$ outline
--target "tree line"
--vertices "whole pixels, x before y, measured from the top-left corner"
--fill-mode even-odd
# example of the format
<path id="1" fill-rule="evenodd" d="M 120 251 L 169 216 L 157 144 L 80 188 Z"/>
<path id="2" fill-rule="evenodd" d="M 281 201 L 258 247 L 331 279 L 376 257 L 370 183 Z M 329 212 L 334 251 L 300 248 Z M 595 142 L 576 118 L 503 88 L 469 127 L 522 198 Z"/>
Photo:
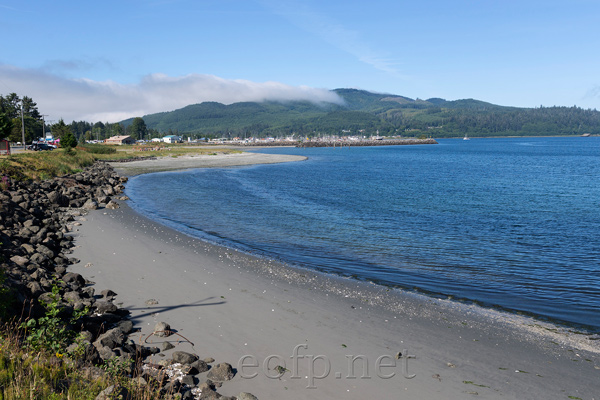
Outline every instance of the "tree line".
<path id="1" fill-rule="evenodd" d="M 93 140 L 104 140 L 112 136 L 129 135 L 136 139 L 148 139 L 161 136 L 160 132 L 154 129 L 148 129 L 142 117 L 134 118 L 131 124 L 126 125 L 121 123 L 106 123 L 100 122 L 92 123 L 85 121 L 73 121 L 68 125 L 61 119 L 55 124 L 47 124 L 38 108 L 37 103 L 27 96 L 21 97 L 15 93 L 11 93 L 5 96 L 0 95 L 0 139 L 6 139 L 12 142 L 23 142 L 23 128 L 24 126 L 25 143 L 30 143 L 44 137 L 44 133 L 52 133 L 53 138 L 60 138 L 62 142 L 64 137 L 71 134 L 77 142 L 81 142 Z"/>

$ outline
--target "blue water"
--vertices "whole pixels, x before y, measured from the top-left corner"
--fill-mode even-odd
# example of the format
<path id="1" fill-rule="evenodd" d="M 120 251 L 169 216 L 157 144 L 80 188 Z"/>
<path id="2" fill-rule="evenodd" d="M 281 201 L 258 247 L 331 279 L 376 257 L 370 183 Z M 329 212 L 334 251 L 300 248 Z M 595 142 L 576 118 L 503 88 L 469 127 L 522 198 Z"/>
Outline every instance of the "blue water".
<path id="1" fill-rule="evenodd" d="M 440 140 L 438 145 L 300 149 L 286 148 L 261 150 L 270 153 L 299 154 L 310 157 L 303 162 L 224 169 L 206 169 L 144 175 L 131 179 L 126 189 L 135 209 L 189 234 L 300 266 L 390 286 L 473 301 L 483 305 L 528 313 L 543 318 L 600 330 L 600 138 L 508 138 L 504 139 Z"/>

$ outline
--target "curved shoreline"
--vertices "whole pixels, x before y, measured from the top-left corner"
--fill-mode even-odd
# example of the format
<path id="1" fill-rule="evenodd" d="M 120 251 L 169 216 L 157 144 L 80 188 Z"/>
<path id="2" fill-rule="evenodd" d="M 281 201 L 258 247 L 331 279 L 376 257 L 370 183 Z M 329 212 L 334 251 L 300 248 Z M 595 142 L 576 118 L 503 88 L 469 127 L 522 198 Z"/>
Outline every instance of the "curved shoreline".
<path id="1" fill-rule="evenodd" d="M 172 157 L 162 157 L 157 159 L 147 160 L 138 160 L 125 163 L 113 162 L 109 163 L 120 176 L 132 176 L 149 173 L 171 171 L 198 168 L 222 168 L 263 164 L 270 164 L 287 162 L 302 161 L 308 157 L 293 155 L 267 154 L 243 152 L 241 153 L 206 155 L 196 155 Z"/>
<path id="2" fill-rule="evenodd" d="M 198 354 L 210 354 L 238 366 L 238 376 L 224 388 L 223 394 L 234 394 L 241 388 L 249 388 L 259 399 L 292 398 L 397 398 L 403 391 L 407 398 L 424 399 L 441 398 L 458 400 L 474 392 L 492 398 L 551 397 L 561 391 L 577 397 L 594 396 L 600 365 L 600 343 L 530 318 L 415 294 L 292 267 L 194 238 L 149 219 L 123 204 L 120 209 L 91 213 L 76 234 L 78 248 L 74 254 L 82 261 L 70 268 L 96 282 L 98 290 L 108 287 L 119 293 L 117 300 L 132 312 L 132 320 L 141 331 L 137 335 L 148 334 L 157 321 L 165 321 L 199 346 Z M 370 367 L 369 379 L 348 379 L 348 355 L 364 355 Z M 402 359 L 383 372 L 396 372 L 394 379 L 385 379 L 373 372 L 376 361 L 387 355 L 384 364 L 390 363 L 398 352 L 415 356 L 414 360 Z M 297 367 L 298 375 L 285 374 L 278 380 L 268 376 L 274 365 L 282 362 L 290 373 Z M 324 375 L 324 359 L 329 362 L 331 374 Z M 158 306 L 148 306 L 147 299 L 157 299 Z M 410 361 L 410 370 L 402 371 L 404 363 Z M 175 350 L 190 351 L 183 346 L 177 345 Z M 263 365 L 264 360 L 274 360 L 270 366 Z M 259 371 L 251 379 L 245 373 Z M 363 373 L 358 366 L 357 376 Z"/>
<path id="3" fill-rule="evenodd" d="M 250 368 L 223 387 L 224 396 L 247 388 L 260 399 L 293 398 L 339 398 L 351 391 L 351 398 L 397 398 L 399 389 L 415 399 L 462 399 L 471 388 L 463 382 L 474 382 L 478 393 L 493 398 L 522 398 L 522 392 L 548 399 L 564 389 L 569 394 L 593 396 L 600 367 L 600 343 L 572 333 L 555 331 L 555 327 L 529 318 L 399 291 L 390 291 L 376 285 L 299 269 L 193 238 L 148 219 L 123 204 L 120 209 L 89 213 L 76 234 L 77 249 L 74 254 L 81 262 L 69 268 L 95 281 L 97 289 L 111 288 L 119 294 L 115 300 L 131 311 L 131 319 L 140 331 L 132 336 L 133 341 L 151 332 L 157 321 L 165 321 L 196 345 L 195 352 L 226 360 L 239 369 L 242 356 L 251 356 L 260 361 L 260 367 Z M 409 380 L 401 374 L 401 364 L 383 371 L 397 373 L 393 380 L 382 379 L 371 369 L 382 356 L 394 356 L 399 351 L 416 356 L 408 372 L 418 376 Z M 281 380 L 268 378 L 262 369 L 264 360 L 277 356 L 267 373 L 278 363 L 287 362 L 285 368 L 292 371 L 291 357 L 300 344 L 304 358 L 298 359 L 299 379 L 284 375 Z M 336 371 L 347 371 L 348 355 L 364 355 L 370 363 L 370 380 L 337 379 Z M 331 363 L 331 374 L 313 382 L 317 390 L 307 388 L 310 370 L 306 354 L 321 355 Z M 316 362 L 314 374 L 321 377 L 323 365 Z M 191 351 L 188 344 L 178 344 L 174 350 Z M 157 299 L 158 305 L 148 306 L 147 299 Z M 259 371 L 258 375 L 248 379 L 249 374 Z"/>

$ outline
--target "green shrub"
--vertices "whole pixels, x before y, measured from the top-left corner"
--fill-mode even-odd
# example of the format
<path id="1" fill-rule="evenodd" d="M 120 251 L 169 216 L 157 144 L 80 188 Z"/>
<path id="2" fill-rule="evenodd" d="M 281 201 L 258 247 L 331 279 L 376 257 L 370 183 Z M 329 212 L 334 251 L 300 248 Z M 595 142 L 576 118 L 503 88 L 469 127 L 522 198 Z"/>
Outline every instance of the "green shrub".
<path id="1" fill-rule="evenodd" d="M 21 327 L 27 329 L 28 333 L 26 340 L 32 347 L 35 351 L 46 350 L 51 350 L 58 355 L 63 352 L 66 347 L 76 334 L 71 328 L 79 318 L 87 314 L 88 310 L 87 308 L 81 311 L 75 311 L 68 322 L 63 321 L 59 316 L 63 309 L 60 305 L 60 297 L 58 288 L 56 285 L 52 287 L 51 301 L 44 305 L 46 309 L 46 314 L 42 317 L 38 319 L 31 318 L 22 324 Z"/>

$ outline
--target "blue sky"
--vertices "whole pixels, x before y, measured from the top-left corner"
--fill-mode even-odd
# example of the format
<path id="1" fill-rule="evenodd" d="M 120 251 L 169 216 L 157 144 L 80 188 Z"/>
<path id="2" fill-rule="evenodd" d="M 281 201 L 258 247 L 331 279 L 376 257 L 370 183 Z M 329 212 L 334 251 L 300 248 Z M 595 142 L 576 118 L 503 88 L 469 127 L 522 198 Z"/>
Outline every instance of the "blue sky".
<path id="1" fill-rule="evenodd" d="M 169 110 L 204 101 L 232 102 L 271 99 L 310 99 L 336 101 L 328 90 L 338 88 L 356 88 L 417 98 L 441 97 L 449 100 L 473 98 L 498 104 L 530 107 L 558 105 L 600 109 L 600 22 L 600 0 L 543 1 L 533 0 L 370 0 L 302 0 L 128 0 L 95 2 L 0 0 L 0 31 L 4 39 L 0 48 L 0 94 L 16 93 L 32 97 L 49 119 L 117 121 L 128 117 Z"/>

